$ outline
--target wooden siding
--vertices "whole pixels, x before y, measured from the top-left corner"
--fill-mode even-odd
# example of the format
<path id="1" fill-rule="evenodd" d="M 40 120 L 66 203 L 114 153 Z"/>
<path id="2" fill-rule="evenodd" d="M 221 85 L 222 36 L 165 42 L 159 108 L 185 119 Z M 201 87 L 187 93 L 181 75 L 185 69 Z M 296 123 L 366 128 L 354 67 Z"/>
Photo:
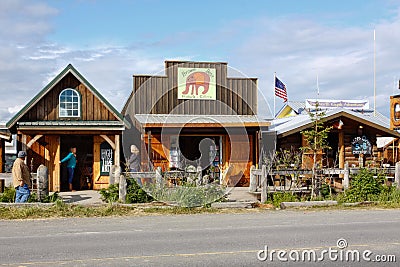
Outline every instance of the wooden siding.
<path id="1" fill-rule="evenodd" d="M 94 136 L 93 139 L 94 142 L 93 147 L 93 161 L 94 159 L 93 168 L 93 189 L 95 190 L 99 190 L 104 188 L 108 188 L 109 184 L 109 176 L 100 175 L 100 147 L 101 143 L 105 142 L 105 138 L 104 140 L 101 136 Z M 115 136 L 107 136 L 112 140 L 110 141 L 115 142 Z M 123 165 L 122 168 L 124 167 Z"/>
<path id="2" fill-rule="evenodd" d="M 45 148 L 45 165 L 48 169 L 49 177 L 49 191 L 60 191 L 61 187 L 60 170 L 60 163 L 59 165 L 60 157 L 60 137 L 56 135 L 49 135 L 44 137 L 47 144 Z"/>
<path id="3" fill-rule="evenodd" d="M 212 115 L 220 114 L 225 115 L 253 115 L 257 114 L 257 78 L 227 78 L 227 63 L 178 62 L 166 61 L 166 76 L 146 76 L 138 75 L 133 77 L 133 94 L 131 100 L 135 104 L 128 107 L 132 110 L 125 110 L 133 114 L 179 114 Z M 216 100 L 178 99 L 177 95 L 177 73 L 178 67 L 215 68 L 217 85 L 216 90 Z"/>
<path id="4" fill-rule="evenodd" d="M 69 73 L 58 83 L 27 112 L 19 121 L 46 121 L 67 120 L 104 121 L 111 120 L 113 121 L 118 120 L 110 110 L 83 84 L 76 78 L 73 74 Z M 59 100 L 59 95 L 65 88 L 73 88 L 79 92 L 81 96 L 81 118 L 59 118 L 59 112 L 58 108 Z"/>

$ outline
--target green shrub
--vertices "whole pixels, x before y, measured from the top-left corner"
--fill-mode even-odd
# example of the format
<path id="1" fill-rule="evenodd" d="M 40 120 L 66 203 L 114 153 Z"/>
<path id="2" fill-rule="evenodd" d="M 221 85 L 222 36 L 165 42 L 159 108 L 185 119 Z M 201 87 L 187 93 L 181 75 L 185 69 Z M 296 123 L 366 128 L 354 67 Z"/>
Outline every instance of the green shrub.
<path id="1" fill-rule="evenodd" d="M 294 202 L 299 201 L 299 200 L 296 195 L 294 195 L 288 192 L 276 192 L 272 194 L 272 202 L 274 206 L 279 207 L 282 201 L 283 202 Z"/>
<path id="2" fill-rule="evenodd" d="M 320 191 L 321 197 L 324 199 L 326 199 L 330 197 L 331 193 L 331 188 L 329 184 L 327 183 L 323 183 L 321 186 Z"/>
<path id="3" fill-rule="evenodd" d="M 383 185 L 384 179 L 383 175 L 379 174 L 375 179 L 372 172 L 367 169 L 361 169 L 352 179 L 348 190 L 345 192 L 343 200 L 346 202 L 355 202 L 370 201 L 374 201 L 378 200 L 379 196 L 386 189 Z"/>
<path id="4" fill-rule="evenodd" d="M 127 180 L 127 188 L 126 203 L 145 203 L 150 202 L 154 199 L 149 195 L 147 194 L 145 190 L 144 190 L 139 186 L 134 178 L 130 178 L 128 179 Z"/>
<path id="5" fill-rule="evenodd" d="M 127 186 L 126 203 L 130 204 L 131 203 L 145 203 L 150 202 L 154 199 L 146 193 L 146 191 L 141 188 L 133 178 L 128 178 L 127 181 Z M 119 185 L 117 184 L 112 184 L 106 189 L 100 189 L 101 199 L 104 201 L 110 203 L 117 202 L 119 198 Z"/>
<path id="6" fill-rule="evenodd" d="M 110 184 L 108 188 L 106 189 L 101 189 L 99 192 L 103 201 L 110 203 L 118 201 L 119 197 L 119 185 L 117 184 Z"/>
<path id="7" fill-rule="evenodd" d="M 12 186 L 7 186 L 9 187 L 5 187 L 4 192 L 0 194 L 0 202 L 6 202 L 11 203 L 15 202 L 15 188 Z"/>
<path id="8" fill-rule="evenodd" d="M 50 194 L 46 196 L 41 200 L 40 201 L 36 192 L 31 192 L 31 194 L 28 199 L 28 202 L 32 203 L 36 202 L 47 203 L 51 203 L 55 202 L 60 199 L 61 199 L 58 192 L 54 192 L 54 193 L 50 195 Z"/>

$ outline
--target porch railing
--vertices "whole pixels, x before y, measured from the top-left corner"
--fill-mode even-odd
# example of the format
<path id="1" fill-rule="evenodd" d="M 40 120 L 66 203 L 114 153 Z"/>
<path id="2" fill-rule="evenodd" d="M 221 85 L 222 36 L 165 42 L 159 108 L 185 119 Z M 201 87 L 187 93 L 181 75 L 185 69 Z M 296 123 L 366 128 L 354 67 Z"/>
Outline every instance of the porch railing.
<path id="1" fill-rule="evenodd" d="M 269 191 L 284 191 L 288 190 L 295 191 L 305 191 L 309 189 L 308 185 L 299 187 L 298 182 L 306 182 L 310 179 L 304 179 L 305 176 L 312 175 L 312 170 L 300 169 L 274 169 L 268 170 L 266 165 L 262 165 L 261 169 L 256 169 L 253 165 L 250 170 L 250 183 L 249 192 L 256 193 L 260 193 L 262 202 L 266 201 L 266 196 Z M 342 186 L 344 190 L 348 189 L 350 182 L 350 178 L 352 174 L 357 174 L 361 168 L 350 168 L 346 163 L 344 168 L 324 168 L 315 170 L 316 175 L 326 178 L 340 178 L 333 175 L 339 175 L 342 180 Z M 398 188 L 400 188 L 400 161 L 395 166 L 384 168 L 369 168 L 376 176 L 379 174 L 383 174 L 387 180 L 393 180 Z M 288 189 L 286 183 L 287 177 L 290 177 L 290 183 L 292 183 Z M 273 182 L 273 186 L 268 186 L 268 178 Z M 275 181 L 280 182 L 280 186 L 275 186 Z M 296 186 L 292 187 L 294 182 Z M 278 179 L 274 179 L 274 177 L 278 177 Z M 285 184 L 282 186 L 282 182 Z"/>

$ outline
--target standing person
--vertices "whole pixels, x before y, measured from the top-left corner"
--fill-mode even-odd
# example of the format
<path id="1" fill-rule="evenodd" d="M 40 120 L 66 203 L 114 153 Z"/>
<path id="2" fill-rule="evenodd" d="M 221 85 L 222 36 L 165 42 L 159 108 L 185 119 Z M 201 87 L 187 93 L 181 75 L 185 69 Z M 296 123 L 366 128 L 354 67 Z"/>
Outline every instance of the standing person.
<path id="1" fill-rule="evenodd" d="M 16 190 L 16 197 L 15 202 L 18 203 L 22 203 L 27 202 L 28 199 L 30 195 L 31 177 L 30 172 L 28 167 L 25 163 L 26 153 L 25 151 L 19 151 L 16 159 L 13 165 L 12 171 L 13 183 L 14 187 Z"/>
<path id="2" fill-rule="evenodd" d="M 73 188 L 73 183 L 74 173 L 76 166 L 77 161 L 76 158 L 76 149 L 75 147 L 71 147 L 70 149 L 70 153 L 63 159 L 58 163 L 62 163 L 67 162 L 68 178 L 69 185 L 69 189 L 70 191 L 74 191 Z"/>
<path id="3" fill-rule="evenodd" d="M 135 145 L 131 145 L 131 155 L 128 160 L 130 172 L 139 172 L 140 170 L 140 161 L 139 150 Z M 142 182 L 140 178 L 137 178 L 137 181 L 138 185 L 142 186 Z"/>

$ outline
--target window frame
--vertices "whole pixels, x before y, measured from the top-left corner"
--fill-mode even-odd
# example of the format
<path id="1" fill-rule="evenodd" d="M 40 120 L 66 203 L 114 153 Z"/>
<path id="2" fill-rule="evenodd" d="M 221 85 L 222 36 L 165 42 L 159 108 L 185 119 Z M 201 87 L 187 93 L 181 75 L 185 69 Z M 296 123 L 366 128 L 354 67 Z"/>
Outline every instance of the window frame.
<path id="1" fill-rule="evenodd" d="M 81 118 L 81 108 L 82 106 L 81 95 L 76 89 L 70 88 L 66 88 L 62 90 L 59 95 L 58 112 L 58 117 L 63 119 L 76 118 Z M 77 116 L 71 115 L 64 115 L 64 117 L 61 113 L 61 97 L 64 92 L 66 92 L 67 91 L 71 91 L 77 95 L 78 96 L 78 100 L 77 105 L 78 103 L 78 109 L 77 107 L 78 114 Z M 69 103 L 73 106 L 74 103 L 75 105 L 75 102 L 70 102 L 64 101 L 65 104 Z M 70 109 L 66 109 L 68 110 L 72 110 L 72 114 L 75 109 L 74 108 Z M 72 96 L 74 96 L 73 94 Z"/>

